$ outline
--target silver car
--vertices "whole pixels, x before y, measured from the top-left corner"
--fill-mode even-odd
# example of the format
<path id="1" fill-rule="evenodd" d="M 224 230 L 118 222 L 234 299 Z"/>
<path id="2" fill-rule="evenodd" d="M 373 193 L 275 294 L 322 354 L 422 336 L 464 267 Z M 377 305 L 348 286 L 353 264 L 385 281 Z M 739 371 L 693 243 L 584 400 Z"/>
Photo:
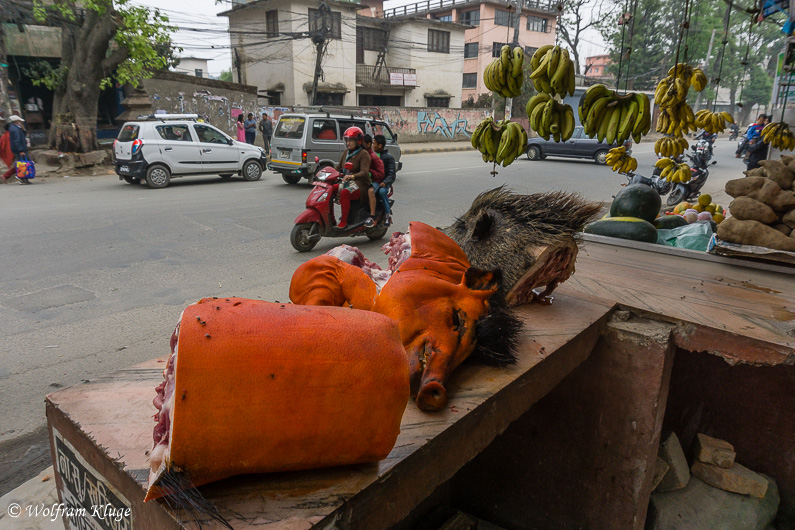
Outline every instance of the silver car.
<path id="1" fill-rule="evenodd" d="M 211 125 L 197 121 L 198 115 L 154 115 L 149 120 L 126 122 L 122 127 L 114 144 L 114 166 L 119 179 L 131 184 L 137 184 L 144 180 L 150 188 L 163 188 L 169 185 L 171 178 L 192 175 L 218 175 L 225 180 L 239 173 L 247 181 L 259 180 L 266 165 L 266 155 L 263 149 L 246 143 L 238 142 Z"/>

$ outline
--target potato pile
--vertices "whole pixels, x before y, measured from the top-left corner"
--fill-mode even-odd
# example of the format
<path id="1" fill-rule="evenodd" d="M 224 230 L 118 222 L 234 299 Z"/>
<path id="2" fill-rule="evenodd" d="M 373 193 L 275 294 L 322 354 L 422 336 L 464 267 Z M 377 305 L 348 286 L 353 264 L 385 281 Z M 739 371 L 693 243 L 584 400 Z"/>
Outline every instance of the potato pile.
<path id="1" fill-rule="evenodd" d="M 773 249 L 795 252 L 795 192 L 792 185 L 795 180 L 795 157 L 785 155 L 779 160 L 766 160 L 760 161 L 761 168 L 744 172 L 745 178 L 728 181 L 725 187 L 726 192 L 735 199 L 729 204 L 730 217 L 718 226 L 718 237 L 724 241 L 747 245 L 761 246 Z"/>

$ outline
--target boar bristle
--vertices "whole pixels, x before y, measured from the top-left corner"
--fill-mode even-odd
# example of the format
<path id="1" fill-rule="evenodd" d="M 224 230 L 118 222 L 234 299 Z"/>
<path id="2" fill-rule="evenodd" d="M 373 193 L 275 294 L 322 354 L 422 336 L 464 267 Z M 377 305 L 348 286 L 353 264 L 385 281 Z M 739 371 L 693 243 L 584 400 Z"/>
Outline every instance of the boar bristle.
<path id="1" fill-rule="evenodd" d="M 199 528 L 203 528 L 202 522 L 212 520 L 229 529 L 233 529 L 229 522 L 220 514 L 214 503 L 205 497 L 194 487 L 186 473 L 172 468 L 166 470 L 160 474 L 155 485 L 159 487 L 164 491 L 170 493 L 161 498 L 166 505 L 172 510 L 175 516 L 179 519 L 178 512 L 187 514 L 189 521 Z M 179 527 L 186 526 L 186 521 L 179 520 Z"/>

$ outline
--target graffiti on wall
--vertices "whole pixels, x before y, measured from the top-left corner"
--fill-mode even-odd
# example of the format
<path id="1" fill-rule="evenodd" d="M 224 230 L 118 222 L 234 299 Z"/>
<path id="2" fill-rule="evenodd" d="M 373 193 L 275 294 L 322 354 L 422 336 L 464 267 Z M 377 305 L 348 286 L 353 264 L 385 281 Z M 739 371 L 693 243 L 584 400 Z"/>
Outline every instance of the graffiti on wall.
<path id="1" fill-rule="evenodd" d="M 438 112 L 432 112 L 418 111 L 417 122 L 419 133 L 425 133 L 440 134 L 447 139 L 452 139 L 457 134 L 462 134 L 467 137 L 471 137 L 471 133 L 467 131 L 468 122 L 466 118 L 462 118 L 460 112 L 450 123 Z"/>

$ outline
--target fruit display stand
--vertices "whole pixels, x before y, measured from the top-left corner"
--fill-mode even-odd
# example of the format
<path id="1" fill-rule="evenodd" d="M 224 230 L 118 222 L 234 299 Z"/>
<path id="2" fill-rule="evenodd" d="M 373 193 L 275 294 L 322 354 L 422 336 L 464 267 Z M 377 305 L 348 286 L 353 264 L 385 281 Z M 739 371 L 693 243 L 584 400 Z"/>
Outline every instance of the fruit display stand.
<path id="1" fill-rule="evenodd" d="M 708 424 L 710 432 L 742 448 L 747 465 L 776 479 L 781 495 L 781 515 L 795 519 L 795 454 L 779 449 L 795 447 L 795 417 L 780 412 L 795 409 L 795 302 L 793 275 L 782 267 L 748 268 L 726 258 L 651 245 L 587 236 L 573 277 L 557 289 L 553 305 L 528 305 L 518 309 L 525 326 L 517 365 L 500 368 L 467 363 L 454 373 L 448 388 L 449 403 L 441 413 L 424 413 L 409 401 L 396 445 L 386 460 L 375 464 L 279 474 L 239 476 L 199 488 L 234 528 L 414 528 L 438 528 L 455 507 L 504 527 L 538 527 L 643 528 L 662 429 L 674 429 L 685 442 L 688 428 L 681 419 Z M 75 507 L 108 504 L 131 513 L 117 527 L 148 528 L 194 527 L 192 515 L 172 511 L 162 500 L 143 503 L 148 473 L 147 454 L 152 445 L 154 387 L 162 380 L 163 357 L 47 396 L 46 405 L 56 482 L 61 501 Z M 707 373 L 699 389 L 675 384 L 679 373 Z M 698 389 L 701 421 L 680 406 Z M 743 375 L 741 388 L 725 382 L 740 369 Z M 728 406 L 725 399 L 732 394 L 741 400 Z M 203 526 L 219 527 L 208 517 Z"/>

